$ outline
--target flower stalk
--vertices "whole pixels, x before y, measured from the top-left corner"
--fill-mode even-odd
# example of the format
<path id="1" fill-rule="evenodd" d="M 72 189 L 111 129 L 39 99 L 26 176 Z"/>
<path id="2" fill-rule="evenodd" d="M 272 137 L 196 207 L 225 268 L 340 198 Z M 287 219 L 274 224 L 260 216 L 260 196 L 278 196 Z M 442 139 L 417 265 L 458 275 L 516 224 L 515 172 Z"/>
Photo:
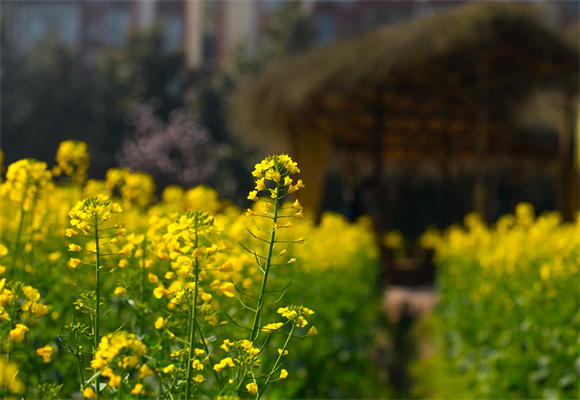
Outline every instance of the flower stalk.
<path id="1" fill-rule="evenodd" d="M 254 341 L 257 337 L 259 332 L 258 329 L 261 311 L 264 304 L 264 295 L 266 290 L 267 284 L 275 241 L 276 231 L 275 227 L 278 219 L 278 202 L 280 186 L 277 182 L 275 192 L 274 207 L 272 219 L 272 227 L 267 259 L 264 271 L 264 276 L 261 287 L 255 315 L 249 340 Z"/>
<path id="2" fill-rule="evenodd" d="M 189 301 L 190 307 L 190 318 L 188 330 L 189 344 L 189 350 L 187 358 L 186 396 L 185 399 L 190 400 L 192 385 L 192 380 L 194 345 L 196 333 L 197 321 L 197 306 L 198 284 L 198 258 L 196 257 L 193 262 L 194 270 L 194 281 L 193 304 L 193 311 L 191 308 L 191 301 Z M 199 215 L 195 212 L 194 223 L 194 231 L 195 235 L 194 244 L 194 249 L 198 249 L 198 231 Z"/>

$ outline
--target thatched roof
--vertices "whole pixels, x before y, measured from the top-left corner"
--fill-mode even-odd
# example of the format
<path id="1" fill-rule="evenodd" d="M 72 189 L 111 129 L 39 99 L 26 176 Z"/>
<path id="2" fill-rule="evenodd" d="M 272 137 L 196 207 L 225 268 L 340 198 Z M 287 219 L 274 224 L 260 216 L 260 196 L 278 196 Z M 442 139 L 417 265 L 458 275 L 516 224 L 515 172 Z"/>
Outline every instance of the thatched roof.
<path id="1" fill-rule="evenodd" d="M 307 132 L 328 138 L 335 147 L 351 150 L 372 148 L 375 142 L 372 135 L 376 125 L 376 107 L 380 104 L 383 123 L 383 145 L 386 158 L 447 157 L 473 153 L 476 141 L 475 135 L 478 111 L 483 107 L 487 110 L 489 149 L 490 156 L 497 149 L 517 155 L 543 156 L 542 146 L 534 146 L 514 140 L 518 135 L 506 128 L 512 108 L 537 88 L 554 87 L 575 93 L 578 89 L 579 51 L 542 24 L 535 14 L 527 7 L 513 4 L 490 2 L 471 5 L 446 13 L 406 24 L 378 29 L 362 37 L 313 50 L 269 69 L 239 91 L 236 97 L 236 117 L 241 133 L 277 142 L 279 133 Z"/>

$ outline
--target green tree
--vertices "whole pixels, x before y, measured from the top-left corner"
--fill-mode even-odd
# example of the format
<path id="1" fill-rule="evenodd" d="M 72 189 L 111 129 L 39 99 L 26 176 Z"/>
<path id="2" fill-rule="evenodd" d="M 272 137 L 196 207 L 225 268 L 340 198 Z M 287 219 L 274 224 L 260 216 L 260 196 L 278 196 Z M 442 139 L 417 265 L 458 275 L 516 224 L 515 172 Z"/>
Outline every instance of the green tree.
<path id="1" fill-rule="evenodd" d="M 301 2 L 284 2 L 279 11 L 270 18 L 266 29 L 261 38 L 257 51 L 253 55 L 246 50 L 245 43 L 239 43 L 230 49 L 226 61 L 214 74 L 209 84 L 201 86 L 199 100 L 196 105 L 200 115 L 200 122 L 210 130 L 217 141 L 229 143 L 233 147 L 237 149 L 243 148 L 232 135 L 231 128 L 228 123 L 232 95 L 242 82 L 256 75 L 269 65 L 295 56 L 312 47 L 315 36 L 315 28 L 309 17 L 301 11 Z M 236 181 L 241 188 L 237 193 L 245 193 L 251 189 L 252 182 L 247 179 L 248 173 L 243 171 L 249 171 L 254 165 L 248 165 L 247 160 L 255 159 L 250 148 L 243 151 L 236 150 L 228 160 L 221 160 L 222 166 L 217 172 L 218 181 L 220 176 L 229 177 L 234 176 Z M 233 199 L 238 203 L 243 204 L 247 202 L 244 196 Z"/>
<path id="2" fill-rule="evenodd" d="M 126 126 L 124 117 L 131 106 L 140 101 L 153 99 L 158 106 L 157 113 L 166 119 L 170 111 L 183 105 L 182 96 L 184 88 L 191 82 L 191 76 L 185 68 L 183 53 L 167 53 L 163 48 L 163 38 L 158 28 L 150 31 L 131 33 L 124 48 L 102 51 L 92 63 L 83 65 L 78 54 L 54 38 L 47 38 L 24 52 L 18 52 L 7 43 L 2 46 L 1 74 L 0 82 L 2 86 L 1 125 L 3 137 L 3 146 L 8 164 L 24 157 L 33 157 L 51 164 L 59 142 L 66 139 L 82 140 L 88 143 L 91 154 L 91 176 L 102 177 L 108 168 L 115 166 L 114 154 L 120 145 Z"/>

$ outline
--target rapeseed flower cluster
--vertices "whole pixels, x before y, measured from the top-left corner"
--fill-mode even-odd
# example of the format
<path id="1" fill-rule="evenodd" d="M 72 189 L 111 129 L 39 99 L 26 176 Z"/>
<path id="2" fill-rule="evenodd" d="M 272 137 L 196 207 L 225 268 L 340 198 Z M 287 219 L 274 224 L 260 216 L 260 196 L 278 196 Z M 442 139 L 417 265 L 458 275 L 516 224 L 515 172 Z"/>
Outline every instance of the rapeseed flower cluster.
<path id="1" fill-rule="evenodd" d="M 30 377 L 50 380 L 53 367 L 68 377 L 78 376 L 78 381 L 67 379 L 61 396 L 68 397 L 79 391 L 87 398 L 142 396 L 211 397 L 261 396 L 275 380 L 300 376 L 292 374 L 294 352 L 291 347 L 315 339 L 305 337 L 317 331 L 308 322 L 307 307 L 297 308 L 297 318 L 289 319 L 275 313 L 287 297 L 294 298 L 313 282 L 312 273 L 347 267 L 372 240 L 362 225 L 351 225 L 336 216 L 323 216 L 323 221 L 337 221 L 320 231 L 294 197 L 305 184 L 293 175 L 301 171 L 289 156 L 272 156 L 261 162 L 255 171 L 257 195 L 267 195 L 244 212 L 219 198 L 215 190 L 202 186 L 186 190 L 176 187 L 165 188 L 160 201 L 154 205 L 154 184 L 150 177 L 118 168 L 109 171 L 104 181 L 78 179 L 89 160 L 82 145 L 63 144 L 55 171 L 71 177 L 56 184 L 45 164 L 26 160 L 10 168 L 2 187 L 2 218 L 3 232 L 0 253 L 4 267 L 0 269 L 0 315 L 5 355 L 14 343 L 20 350 L 11 354 L 10 364 L 17 367 L 23 397 L 40 397 Z M 360 244 L 333 250 L 332 257 L 309 246 L 299 253 L 307 238 L 329 243 L 338 227 L 348 240 L 361 234 Z M 131 335 L 147 349 L 140 352 L 112 344 L 112 335 Z M 12 264 L 15 275 L 24 282 L 17 291 L 10 274 Z M 0 396 L 11 392 L 7 383 L 0 387 Z M 223 350 L 225 337 L 234 345 Z M 300 285 L 289 285 L 292 274 Z M 61 328 L 62 321 L 67 321 L 66 332 Z M 117 214 L 123 212 L 123 222 Z M 20 245 L 16 245 L 19 230 Z M 316 319 L 327 316 L 315 314 Z"/>
<path id="2" fill-rule="evenodd" d="M 89 166 L 89 156 L 86 143 L 74 140 L 68 140 L 62 142 L 59 146 L 56 156 L 57 165 L 52 170 L 53 176 L 59 176 L 63 173 L 71 178 L 72 183 L 82 185 L 87 179 L 87 174 Z"/>
<path id="3" fill-rule="evenodd" d="M 9 166 L 6 174 L 6 178 L 1 187 L 2 197 L 7 198 L 11 201 L 21 205 L 23 211 L 31 211 L 35 201 L 43 192 L 51 189 L 55 185 L 52 183 L 50 171 L 47 170 L 47 164 L 33 159 L 23 159 Z"/>
<path id="4" fill-rule="evenodd" d="M 94 358 L 90 363 L 92 368 L 100 370 L 106 367 L 113 368 L 123 368 L 121 369 L 135 368 L 140 362 L 140 357 L 147 352 L 147 348 L 134 334 L 123 331 L 118 331 L 102 337 Z M 117 363 L 112 362 L 117 357 Z"/>
<path id="5" fill-rule="evenodd" d="M 417 376 L 425 382 L 442 382 L 434 387 L 424 387 L 430 392 L 446 398 L 493 398 L 517 396 L 524 398 L 578 398 L 578 376 L 573 367 L 580 355 L 577 343 L 578 333 L 575 327 L 580 321 L 580 289 L 578 285 L 580 258 L 580 219 L 578 215 L 573 222 L 565 222 L 558 212 L 546 212 L 536 218 L 532 205 L 522 202 L 516 208 L 515 214 L 502 216 L 495 224 L 488 226 L 477 213 L 466 216 L 463 226 L 453 226 L 442 232 L 430 228 L 420 239 L 421 245 L 436 249 L 434 258 L 439 270 L 439 310 L 434 321 L 437 334 L 447 338 L 439 356 L 416 366 Z M 453 388 L 447 387 L 450 378 L 455 384 Z M 448 372 L 448 378 L 441 377 Z"/>
<path id="6" fill-rule="evenodd" d="M 12 362 L 7 361 L 0 357 L 0 390 L 6 390 L 10 393 L 14 394 L 18 394 L 24 392 L 25 388 L 25 384 L 19 377 L 19 368 L 17 364 Z"/>

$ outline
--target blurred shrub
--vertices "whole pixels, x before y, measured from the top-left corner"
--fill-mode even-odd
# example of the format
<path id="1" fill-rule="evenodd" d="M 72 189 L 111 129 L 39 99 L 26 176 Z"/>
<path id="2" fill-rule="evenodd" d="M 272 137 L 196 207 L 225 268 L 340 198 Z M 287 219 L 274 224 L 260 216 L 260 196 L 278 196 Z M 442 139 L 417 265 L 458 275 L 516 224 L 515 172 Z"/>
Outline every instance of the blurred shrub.
<path id="1" fill-rule="evenodd" d="M 471 214 L 465 218 L 464 226 L 452 226 L 444 232 L 433 230 L 426 232 L 420 240 L 423 246 L 435 248 L 438 269 L 439 302 L 438 311 L 426 328 L 439 348 L 437 354 L 414 365 L 414 373 L 418 381 L 417 396 L 433 398 L 578 398 L 580 365 L 578 342 L 578 325 L 580 321 L 580 306 L 578 276 L 580 238 L 579 234 L 580 218 L 571 223 L 564 223 L 559 213 L 544 213 L 536 219 L 532 205 L 522 203 L 517 206 L 515 215 L 502 216 L 492 227 L 486 226 L 477 215 Z"/>
<path id="2" fill-rule="evenodd" d="M 186 108 L 175 109 L 170 113 L 167 124 L 154 113 L 153 105 L 147 103 L 142 103 L 132 108 L 126 117 L 126 122 L 135 128 L 133 135 L 123 141 L 116 157 L 121 167 L 125 167 L 135 171 L 142 171 L 150 174 L 161 187 L 173 184 L 188 187 L 209 183 L 218 166 L 220 154 L 227 155 L 231 150 L 228 145 L 221 151 L 206 128 L 200 125 L 196 117 Z"/>

